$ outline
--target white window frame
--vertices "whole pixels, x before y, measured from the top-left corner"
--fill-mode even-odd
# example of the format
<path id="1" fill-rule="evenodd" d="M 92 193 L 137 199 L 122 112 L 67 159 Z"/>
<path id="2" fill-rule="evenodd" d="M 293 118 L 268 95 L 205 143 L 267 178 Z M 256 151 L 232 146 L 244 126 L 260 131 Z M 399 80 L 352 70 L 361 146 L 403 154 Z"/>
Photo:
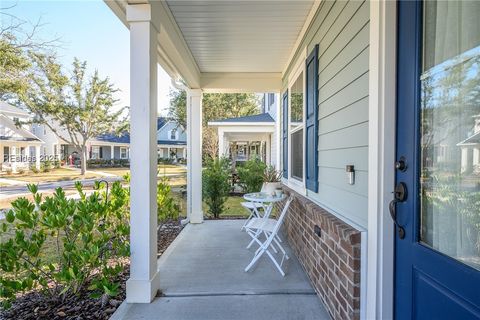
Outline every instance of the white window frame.
<path id="1" fill-rule="evenodd" d="M 297 192 L 303 195 L 307 195 L 306 186 L 306 174 L 305 170 L 306 150 L 306 135 L 305 130 L 306 108 L 305 102 L 306 90 L 305 59 L 306 61 L 306 48 L 299 57 L 295 67 L 291 70 L 294 70 L 288 78 L 288 137 L 287 135 L 288 143 L 288 174 L 287 185 Z M 292 103 L 291 95 L 292 91 L 291 88 L 301 74 L 303 78 L 302 85 L 303 83 L 303 114 L 302 118 L 303 122 L 301 126 L 300 126 L 291 131 L 291 119 Z M 291 138 L 292 134 L 303 129 L 303 154 L 302 163 L 303 167 L 302 174 L 302 181 L 292 176 L 292 159 L 291 155 L 292 145 L 292 140 Z"/>
<path id="2" fill-rule="evenodd" d="M 120 159 L 128 159 L 128 148 L 126 147 L 120 147 Z M 123 151 L 125 154 L 125 156 L 122 156 Z"/>

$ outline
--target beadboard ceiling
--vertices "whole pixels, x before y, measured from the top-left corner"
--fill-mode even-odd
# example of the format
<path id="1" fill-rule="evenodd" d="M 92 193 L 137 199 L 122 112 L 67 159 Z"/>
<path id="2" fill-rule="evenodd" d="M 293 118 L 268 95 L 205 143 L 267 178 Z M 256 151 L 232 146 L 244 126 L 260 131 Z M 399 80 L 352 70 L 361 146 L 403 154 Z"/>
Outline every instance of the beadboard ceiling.
<path id="1" fill-rule="evenodd" d="M 314 1 L 232 1 L 192 1 L 168 0 L 168 6 L 201 72 L 281 72 L 285 66 Z"/>

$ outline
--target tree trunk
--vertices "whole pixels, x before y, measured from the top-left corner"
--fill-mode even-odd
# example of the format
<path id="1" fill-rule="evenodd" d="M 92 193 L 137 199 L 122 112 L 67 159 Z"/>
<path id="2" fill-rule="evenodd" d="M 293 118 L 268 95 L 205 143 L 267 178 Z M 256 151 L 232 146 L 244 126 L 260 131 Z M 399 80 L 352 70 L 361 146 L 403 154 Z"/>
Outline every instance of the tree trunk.
<path id="1" fill-rule="evenodd" d="M 81 175 L 84 176 L 85 176 L 87 167 L 87 149 L 85 145 L 83 146 L 82 147 L 80 156 L 81 164 Z"/>

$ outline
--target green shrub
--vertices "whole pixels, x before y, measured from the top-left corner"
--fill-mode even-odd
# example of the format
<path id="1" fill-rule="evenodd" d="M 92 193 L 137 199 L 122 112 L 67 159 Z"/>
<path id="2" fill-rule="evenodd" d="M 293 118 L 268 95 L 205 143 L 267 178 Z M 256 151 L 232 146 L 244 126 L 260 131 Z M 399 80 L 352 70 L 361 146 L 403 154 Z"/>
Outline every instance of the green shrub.
<path id="1" fill-rule="evenodd" d="M 237 168 L 238 176 L 240 180 L 239 183 L 245 193 L 259 192 L 261 190 L 264 179 L 264 172 L 267 166 L 258 158 L 253 158 L 245 162 L 243 166 Z"/>
<path id="2" fill-rule="evenodd" d="M 36 165 L 31 165 L 30 167 L 30 171 L 35 174 L 39 173 L 40 171 L 41 170 L 37 169 Z"/>
<path id="3" fill-rule="evenodd" d="M 223 158 L 208 161 L 207 165 L 202 174 L 203 192 L 203 198 L 208 207 L 208 213 L 212 215 L 214 218 L 218 218 L 224 209 L 224 205 L 228 196 L 230 188 L 229 177 L 230 179 L 230 165 L 227 159 Z"/>
<path id="4" fill-rule="evenodd" d="M 43 172 L 47 172 L 51 171 L 52 167 L 52 164 L 50 160 L 45 160 L 45 161 L 41 163 L 41 171 Z"/>
<path id="5" fill-rule="evenodd" d="M 20 167 L 17 171 L 18 174 L 24 174 L 25 173 L 25 169 L 21 168 Z"/>
<path id="6" fill-rule="evenodd" d="M 100 188 L 87 197 L 83 192 L 81 185 L 78 181 L 75 185 L 80 196 L 79 200 L 67 199 L 63 190 L 59 187 L 53 195 L 43 199 L 36 185 L 29 185 L 28 187 L 33 196 L 33 202 L 23 196 L 12 202 L 12 209 L 6 213 L 6 222 L 2 223 L 0 233 L 0 297 L 7 308 L 17 294 L 36 289 L 47 295 L 64 297 L 78 293 L 82 290 L 88 290 L 94 298 L 104 295 L 114 296 L 118 294 L 119 283 L 114 280 L 123 269 L 122 260 L 113 260 L 117 257 L 125 257 L 129 255 L 129 199 L 128 190 L 124 189 L 118 181 L 114 183 L 109 194 Z"/>
<path id="7" fill-rule="evenodd" d="M 171 190 L 168 179 L 164 177 L 159 182 L 157 186 L 157 210 L 159 222 L 161 224 L 173 220 L 178 220 L 180 212 L 180 209 L 174 198 L 172 197 Z"/>

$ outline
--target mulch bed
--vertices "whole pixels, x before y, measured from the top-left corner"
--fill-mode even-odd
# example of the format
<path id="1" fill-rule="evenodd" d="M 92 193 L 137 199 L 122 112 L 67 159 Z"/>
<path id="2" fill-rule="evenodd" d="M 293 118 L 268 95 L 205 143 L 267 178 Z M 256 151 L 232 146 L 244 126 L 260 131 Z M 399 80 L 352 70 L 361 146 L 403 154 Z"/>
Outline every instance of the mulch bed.
<path id="1" fill-rule="evenodd" d="M 58 320 L 109 319 L 125 298 L 125 283 L 129 276 L 129 262 L 127 261 L 124 271 L 120 274 L 117 281 L 121 283 L 120 293 L 117 297 L 108 299 L 92 299 L 87 291 L 83 291 L 79 295 L 68 297 L 63 301 L 59 298 L 53 298 L 45 296 L 37 292 L 32 292 L 24 295 L 16 300 L 10 309 L 0 312 L 0 319 L 5 320 L 35 320 L 39 319 Z M 158 257 L 162 254 L 179 234 L 182 228 L 178 221 L 174 221 L 163 224 L 159 227 L 158 236 Z"/>

